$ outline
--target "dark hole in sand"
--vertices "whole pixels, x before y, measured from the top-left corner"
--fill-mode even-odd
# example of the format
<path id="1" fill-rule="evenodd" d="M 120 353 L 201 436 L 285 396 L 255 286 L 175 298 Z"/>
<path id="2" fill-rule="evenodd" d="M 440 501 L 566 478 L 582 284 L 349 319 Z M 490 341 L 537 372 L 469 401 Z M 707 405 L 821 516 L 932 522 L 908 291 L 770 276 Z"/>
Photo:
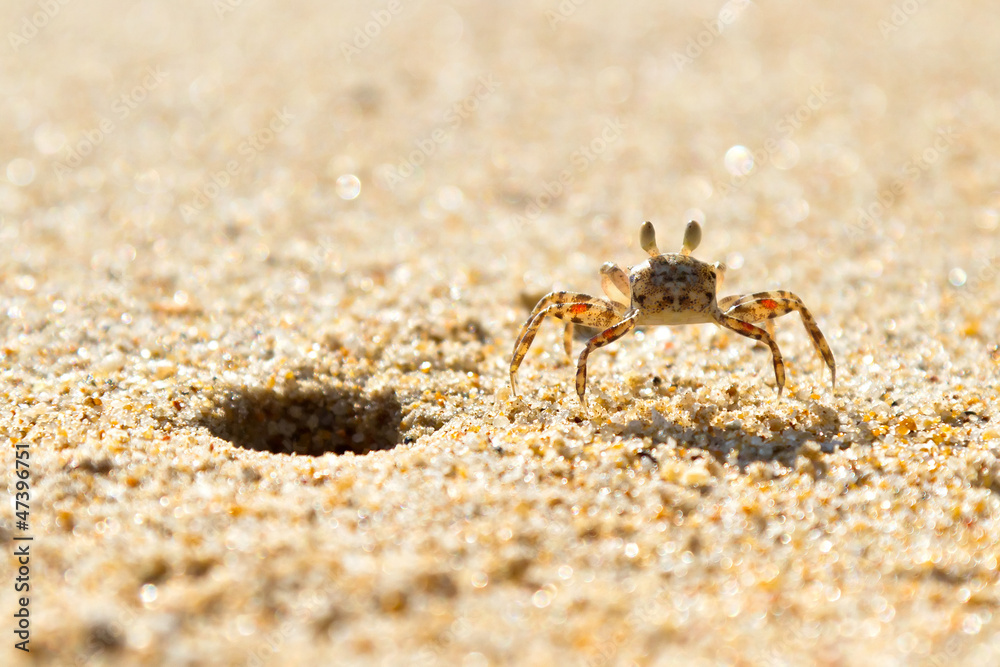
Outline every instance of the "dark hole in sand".
<path id="1" fill-rule="evenodd" d="M 219 396 L 215 410 L 203 423 L 215 436 L 229 441 L 239 447 L 275 453 L 319 456 L 330 452 L 338 454 L 349 452 L 360 454 L 393 448 L 400 442 L 401 406 L 394 391 L 367 393 L 356 387 L 338 386 L 319 389 L 294 389 L 281 392 L 264 388 L 242 388 L 229 391 Z"/>

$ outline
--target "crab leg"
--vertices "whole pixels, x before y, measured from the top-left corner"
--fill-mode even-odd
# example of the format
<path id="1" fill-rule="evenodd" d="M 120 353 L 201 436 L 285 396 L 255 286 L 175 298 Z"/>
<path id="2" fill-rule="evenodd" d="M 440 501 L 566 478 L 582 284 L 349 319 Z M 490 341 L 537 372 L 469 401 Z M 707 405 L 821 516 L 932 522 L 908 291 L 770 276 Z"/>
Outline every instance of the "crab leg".
<path id="1" fill-rule="evenodd" d="M 583 293 L 563 291 L 554 291 L 541 298 L 531 312 L 515 343 L 515 351 L 519 346 L 522 338 L 527 331 L 527 325 L 541 312 L 552 305 L 563 303 L 579 303 L 606 304 L 605 300 Z M 572 320 L 567 320 L 564 335 L 564 347 L 567 357 L 571 357 L 571 347 L 573 332 L 573 324 Z M 624 313 L 624 307 L 620 309 Z"/>
<path id="2" fill-rule="evenodd" d="M 588 303 L 601 301 L 600 298 L 584 293 L 565 291 L 554 291 L 547 294 L 540 299 L 532 310 L 528 318 L 529 322 L 536 315 L 550 306 L 555 304 L 568 303 Z"/>
<path id="3" fill-rule="evenodd" d="M 515 378 L 516 372 L 532 343 L 545 317 L 551 316 L 567 322 L 568 335 L 564 337 L 564 344 L 568 349 L 571 338 L 573 324 L 582 324 L 593 327 L 606 328 L 620 319 L 625 307 L 584 294 L 561 292 L 555 292 L 544 297 L 535 308 L 532 315 L 524 325 L 514 347 L 510 369 L 511 388 L 515 396 L 518 392 Z"/>
<path id="4" fill-rule="evenodd" d="M 836 365 L 834 356 L 825 338 L 812 315 L 799 297 L 788 291 L 779 290 L 761 292 L 733 297 L 727 297 L 719 302 L 719 306 L 726 314 L 749 323 L 765 322 L 770 325 L 771 320 L 794 311 L 799 311 L 803 323 L 817 351 L 831 371 L 833 385 L 835 388 L 836 374 Z M 769 332 L 773 337 L 773 328 L 769 328 Z"/>
<path id="5" fill-rule="evenodd" d="M 749 319 L 733 313 L 734 304 L 738 302 L 742 303 L 741 298 L 749 295 L 732 295 L 724 298 L 718 301 L 718 307 L 724 312 L 736 316 L 740 319 L 754 323 L 759 322 L 759 320 Z M 773 337 L 775 336 L 775 329 L 773 319 L 764 319 L 763 324 L 767 333 Z"/>
<path id="6" fill-rule="evenodd" d="M 587 374 L 586 364 L 590 353 L 597 348 L 602 347 L 624 336 L 634 328 L 640 312 L 633 309 L 624 319 L 591 338 L 580 355 L 577 366 L 576 385 L 577 393 L 582 406 L 586 410 L 587 406 L 585 398 Z"/>
<path id="7" fill-rule="evenodd" d="M 784 365 L 781 353 L 773 337 L 765 331 L 747 322 L 722 312 L 718 312 L 715 319 L 718 324 L 739 334 L 765 343 L 771 350 L 779 397 L 780 397 L 785 383 Z"/>

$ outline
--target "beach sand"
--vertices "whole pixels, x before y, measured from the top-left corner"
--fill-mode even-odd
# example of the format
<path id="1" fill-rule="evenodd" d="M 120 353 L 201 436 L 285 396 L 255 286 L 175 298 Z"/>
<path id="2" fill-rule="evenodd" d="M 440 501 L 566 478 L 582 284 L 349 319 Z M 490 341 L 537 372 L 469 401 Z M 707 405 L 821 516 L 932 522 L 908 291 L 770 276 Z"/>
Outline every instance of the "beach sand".
<path id="1" fill-rule="evenodd" d="M 988 2 L 742 2 L 532 3 L 114 2 L 5 2 L 0 17 L 8 41 L 0 51 L 0 292 L 3 485 L 12 497 L 0 520 L 3 662 L 73 665 L 862 665 L 994 665 L 1000 661 L 1000 412 L 999 15 Z M 647 327 L 590 355 L 587 412 L 581 410 L 558 324 L 546 322 L 519 370 L 520 398 L 509 392 L 508 371 L 514 342 L 535 301 L 555 288 L 600 295 L 599 266 L 640 264 L 639 224 L 654 222 L 660 249 L 677 252 L 688 219 L 700 220 L 705 235 L 695 257 L 729 265 L 721 295 L 779 289 L 795 291 L 811 309 L 837 357 L 836 389 L 796 314 L 775 321 L 789 379 L 779 399 L 768 349 L 717 326 Z M 30 610 L 30 654 L 15 649 L 18 609 Z M 26 544 L 29 591 L 15 589 Z M 29 507 L 14 507 L 20 481 Z"/>

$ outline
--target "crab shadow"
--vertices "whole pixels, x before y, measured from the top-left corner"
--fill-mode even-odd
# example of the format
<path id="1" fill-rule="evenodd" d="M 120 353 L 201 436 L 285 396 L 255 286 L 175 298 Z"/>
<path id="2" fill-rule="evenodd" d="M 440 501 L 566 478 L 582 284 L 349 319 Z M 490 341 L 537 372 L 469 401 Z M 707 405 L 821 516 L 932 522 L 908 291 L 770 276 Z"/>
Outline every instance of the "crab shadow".
<path id="1" fill-rule="evenodd" d="M 665 422 L 652 436 L 652 447 L 641 454 L 656 462 L 656 450 L 672 442 L 684 447 L 701 450 L 722 462 L 735 449 L 738 453 L 738 463 L 741 469 L 756 461 L 769 462 L 774 461 L 787 465 L 793 465 L 801 446 L 811 441 L 819 443 L 823 455 L 849 447 L 871 445 L 878 438 L 857 414 L 847 413 L 848 420 L 853 424 L 851 436 L 845 435 L 839 412 L 814 400 L 804 401 L 809 407 L 812 418 L 806 423 L 787 423 L 776 417 L 780 422 L 780 430 L 768 436 L 750 431 L 741 424 L 732 423 L 721 426 L 711 425 L 712 409 L 704 414 L 705 407 L 680 407 L 687 415 L 686 423 Z M 620 435 L 625 436 L 634 435 L 630 426 L 619 423 Z"/>
<path id="2" fill-rule="evenodd" d="M 355 386 L 328 386 L 317 389 L 301 389 L 281 392 L 263 387 L 231 388 L 217 394 L 212 410 L 200 421 L 212 434 L 241 448 L 274 453 L 319 456 L 329 453 L 340 454 L 351 452 L 361 455 L 373 451 L 392 449 L 401 441 L 401 405 L 394 391 L 368 393 Z"/>

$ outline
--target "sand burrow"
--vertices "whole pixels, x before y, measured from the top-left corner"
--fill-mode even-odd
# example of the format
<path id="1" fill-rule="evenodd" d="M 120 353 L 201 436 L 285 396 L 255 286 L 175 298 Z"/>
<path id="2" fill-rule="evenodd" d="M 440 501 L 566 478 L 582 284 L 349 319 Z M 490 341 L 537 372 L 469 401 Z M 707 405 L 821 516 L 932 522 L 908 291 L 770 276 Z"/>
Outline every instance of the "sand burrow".
<path id="1" fill-rule="evenodd" d="M 401 441 L 400 428 L 402 409 L 394 390 L 367 392 L 362 385 L 346 381 L 327 384 L 313 384 L 289 388 L 241 387 L 222 392 L 215 402 L 215 409 L 204 418 L 203 423 L 214 436 L 227 440 L 238 447 L 281 454 L 294 454 L 318 456 L 328 453 L 342 454 L 348 452 L 359 454 L 393 448 Z"/>

